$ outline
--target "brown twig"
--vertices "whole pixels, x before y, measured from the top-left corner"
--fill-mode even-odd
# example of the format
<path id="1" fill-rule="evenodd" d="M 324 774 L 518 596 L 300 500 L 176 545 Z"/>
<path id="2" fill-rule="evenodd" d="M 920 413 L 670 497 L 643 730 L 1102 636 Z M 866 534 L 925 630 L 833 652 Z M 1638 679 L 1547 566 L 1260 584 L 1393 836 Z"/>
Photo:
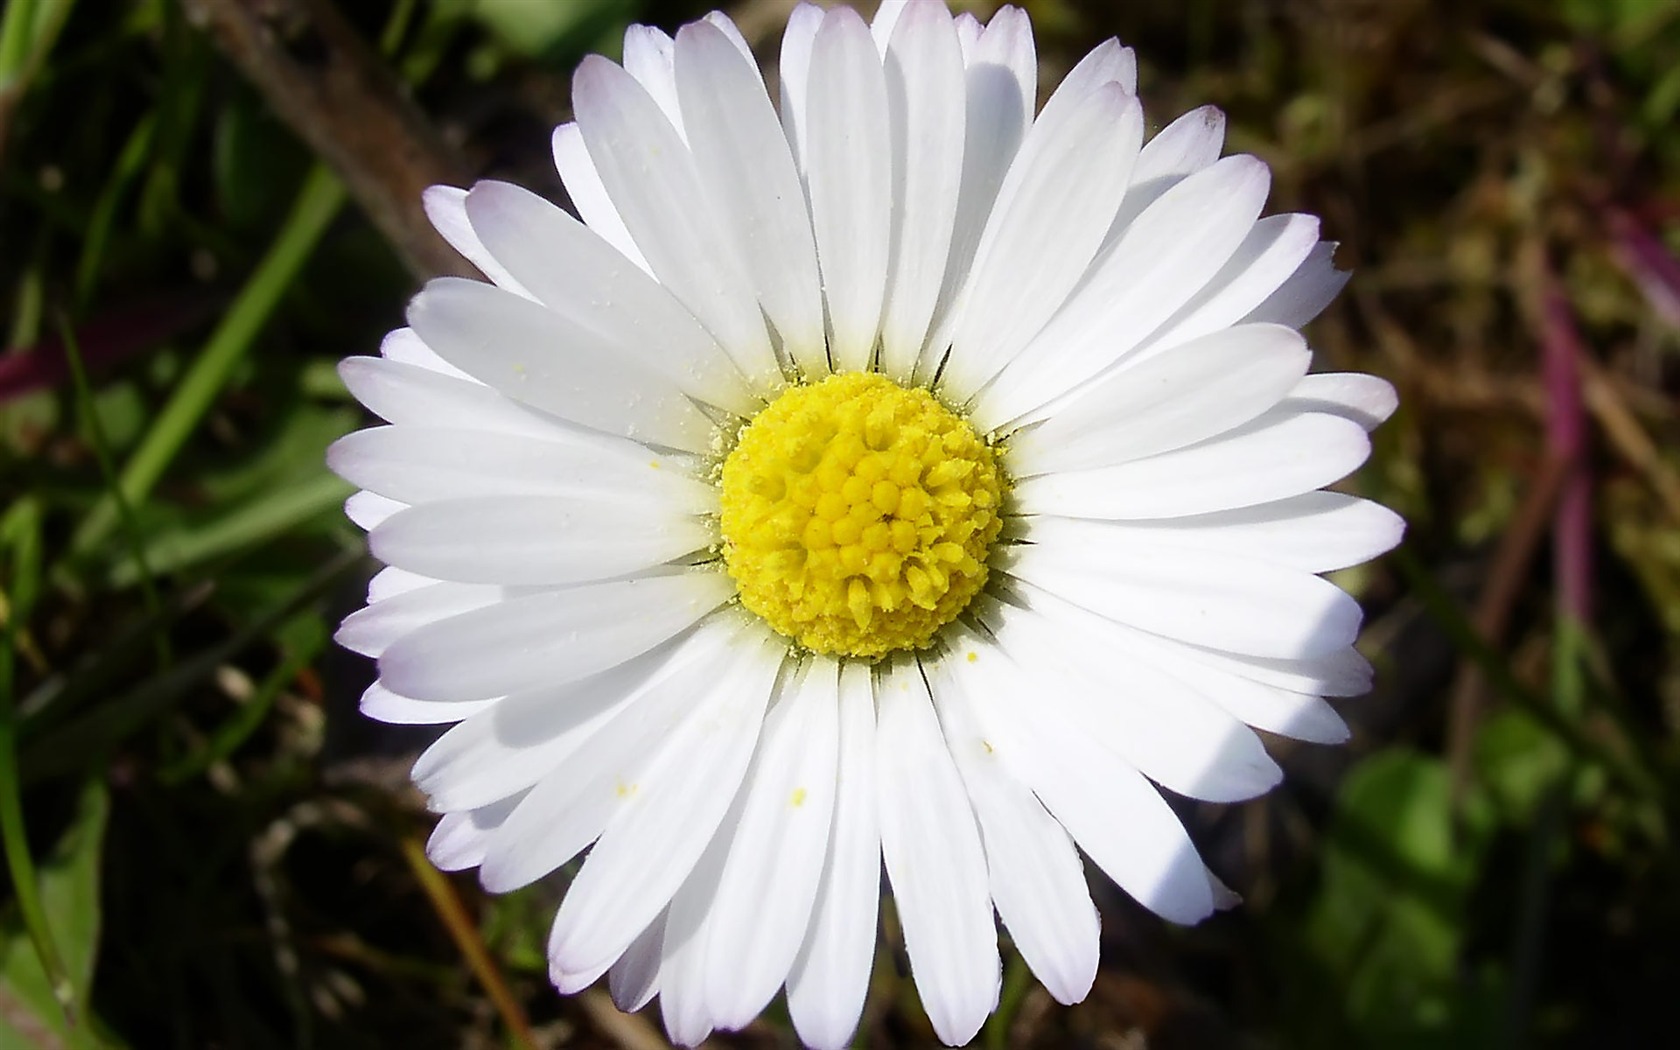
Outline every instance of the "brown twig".
<path id="1" fill-rule="evenodd" d="M 533 1050 L 538 1044 L 526 1016 L 488 951 L 458 894 L 448 879 L 431 865 L 419 841 L 411 837 L 402 841 L 403 856 L 467 964 L 493 1002 L 516 1046 Z"/>
<path id="2" fill-rule="evenodd" d="M 344 20 L 328 0 L 181 0 L 190 22 L 209 33 L 221 51 L 247 76 L 281 117 L 342 178 L 348 190 L 417 277 L 451 273 L 471 276 L 474 272 L 432 229 L 421 207 L 421 191 L 436 183 L 462 184 L 469 173 L 404 92 L 395 75 Z"/>

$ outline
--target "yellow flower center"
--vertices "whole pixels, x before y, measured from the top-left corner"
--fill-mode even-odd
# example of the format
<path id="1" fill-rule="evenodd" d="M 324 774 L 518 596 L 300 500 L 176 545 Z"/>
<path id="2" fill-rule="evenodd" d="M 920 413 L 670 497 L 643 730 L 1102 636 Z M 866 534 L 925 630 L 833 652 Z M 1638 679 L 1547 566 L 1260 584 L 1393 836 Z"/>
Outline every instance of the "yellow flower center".
<path id="1" fill-rule="evenodd" d="M 938 628 L 954 619 L 986 583 L 988 550 L 999 533 L 1002 483 L 993 452 L 967 424 L 922 389 L 906 389 L 876 373 L 846 373 L 785 391 L 746 426 L 722 467 L 721 529 L 725 564 L 738 586 L 742 604 L 781 633 L 812 651 L 866 658 L 928 646 Z"/>

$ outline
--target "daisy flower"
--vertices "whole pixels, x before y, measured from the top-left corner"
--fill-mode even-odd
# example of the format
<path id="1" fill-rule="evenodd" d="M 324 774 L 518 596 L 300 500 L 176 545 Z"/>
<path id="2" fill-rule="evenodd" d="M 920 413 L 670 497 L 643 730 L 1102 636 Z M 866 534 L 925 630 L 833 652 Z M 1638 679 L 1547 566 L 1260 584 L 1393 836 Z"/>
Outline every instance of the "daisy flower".
<path id="1" fill-rule="evenodd" d="M 1162 794 L 1227 803 L 1265 793 L 1281 776 L 1253 729 L 1331 743 L 1347 731 L 1324 698 L 1365 692 L 1371 669 L 1353 648 L 1361 609 L 1320 574 L 1367 560 L 1398 542 L 1402 522 L 1377 504 L 1322 489 L 1361 465 L 1394 391 L 1369 375 L 1310 374 L 1302 327 L 1343 285 L 1311 215 L 1262 215 L 1269 170 L 1253 156 L 1222 157 L 1223 116 L 1198 109 L 1146 139 L 1132 52 L 1110 39 L 1071 70 L 1035 117 L 1038 69 L 1028 17 L 1006 6 L 984 25 L 934 2 L 886 3 L 872 25 L 848 8 L 794 10 L 781 45 L 779 108 L 738 30 L 720 14 L 666 34 L 632 26 L 621 65 L 591 56 L 574 76 L 575 121 L 554 132 L 554 158 L 580 219 L 511 184 L 431 189 L 425 203 L 439 230 L 491 280 L 433 280 L 374 358 L 347 359 L 341 373 L 358 400 L 389 423 L 341 439 L 329 462 L 361 490 L 346 507 L 385 567 L 338 639 L 379 662 L 363 711 L 392 723 L 451 724 L 412 771 L 440 818 L 428 852 L 441 869 L 475 868 L 488 891 L 512 891 L 580 859 L 547 941 L 552 982 L 568 994 L 603 978 L 627 1011 L 657 998 L 669 1035 L 684 1045 L 751 1022 L 783 987 L 796 1031 L 812 1047 L 842 1047 L 857 1027 L 876 949 L 883 869 L 919 995 L 940 1038 L 965 1043 L 998 1003 L 998 923 L 1053 997 L 1071 1004 L 1090 990 L 1100 935 L 1080 853 L 1147 909 L 1192 924 L 1228 900 Z"/>

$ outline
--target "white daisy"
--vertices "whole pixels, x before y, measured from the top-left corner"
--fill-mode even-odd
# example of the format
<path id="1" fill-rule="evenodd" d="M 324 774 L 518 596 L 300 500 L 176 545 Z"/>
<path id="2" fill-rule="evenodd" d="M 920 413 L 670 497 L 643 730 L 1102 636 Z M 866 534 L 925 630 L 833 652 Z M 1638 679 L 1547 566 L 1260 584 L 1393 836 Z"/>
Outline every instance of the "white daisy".
<path id="1" fill-rule="evenodd" d="M 577 120 L 554 134 L 555 161 L 583 220 L 507 183 L 432 189 L 425 202 L 440 231 L 494 283 L 444 278 L 427 285 L 377 357 L 346 360 L 341 372 L 356 397 L 391 424 L 347 436 L 331 452 L 332 467 L 362 489 L 346 508 L 386 565 L 338 638 L 380 666 L 362 708 L 387 722 L 453 724 L 413 769 L 440 820 L 429 853 L 446 870 L 477 866 L 487 890 L 511 891 L 585 856 L 554 921 L 548 949 L 553 983 L 571 993 L 605 975 L 626 1010 L 658 997 L 670 1036 L 685 1045 L 752 1020 L 783 986 L 798 1034 L 812 1047 L 844 1046 L 857 1025 L 874 957 L 883 862 L 919 994 L 941 1039 L 966 1042 L 996 1006 L 1001 975 L 994 914 L 1049 993 L 1070 1004 L 1088 993 L 1098 962 L 1098 925 L 1079 851 L 1142 904 L 1175 923 L 1201 920 L 1225 897 L 1160 792 L 1226 803 L 1266 792 L 1281 776 L 1252 728 L 1328 743 L 1347 731 L 1323 697 L 1363 693 L 1371 670 L 1353 648 L 1360 608 L 1318 574 L 1364 561 L 1397 543 L 1401 521 L 1376 504 L 1323 490 L 1367 458 L 1367 431 L 1395 407 L 1391 387 L 1367 375 L 1306 375 L 1310 354 L 1298 331 L 1342 286 L 1310 215 L 1261 216 L 1269 171 L 1253 156 L 1220 157 L 1224 118 L 1211 108 L 1190 113 L 1145 142 L 1132 53 L 1111 39 L 1084 58 L 1034 118 L 1037 68 L 1028 18 L 1006 7 L 984 26 L 937 3 L 885 3 L 872 27 L 848 8 L 795 10 L 782 43 L 780 117 L 739 32 L 719 14 L 667 36 L 633 27 L 620 66 L 592 56 L 573 82 Z"/>

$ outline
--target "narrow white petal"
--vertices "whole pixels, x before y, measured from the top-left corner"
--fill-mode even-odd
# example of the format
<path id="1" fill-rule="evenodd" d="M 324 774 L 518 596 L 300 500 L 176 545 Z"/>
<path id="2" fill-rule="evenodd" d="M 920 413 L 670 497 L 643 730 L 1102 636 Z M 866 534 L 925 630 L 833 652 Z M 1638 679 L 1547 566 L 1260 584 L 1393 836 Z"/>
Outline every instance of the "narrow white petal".
<path id="1" fill-rule="evenodd" d="M 961 180 L 948 260 L 931 328 L 938 329 L 964 286 L 999 188 L 1031 124 L 1036 100 L 1037 62 L 1030 21 L 1018 7 L 1002 7 L 971 45 L 965 46 L 966 113 Z M 928 342 L 917 370 L 924 380 L 932 377 L 943 359 L 946 346 Z M 961 45 L 965 26 L 974 27 L 974 20 L 965 14 L 956 21 Z"/>
<path id="2" fill-rule="evenodd" d="M 688 660 L 664 649 L 596 675 L 558 686 L 542 686 L 509 696 L 496 706 L 456 725 L 421 754 L 410 773 L 417 787 L 428 796 L 431 807 L 441 811 L 473 809 L 530 787 L 565 763 L 594 734 L 651 687 L 656 676 L 668 676 L 667 664 Z"/>
<path id="3" fill-rule="evenodd" d="M 1334 269 L 1332 259 L 1337 245 L 1333 242 L 1318 242 L 1292 276 L 1246 317 L 1246 321 L 1267 321 L 1300 328 L 1313 319 L 1335 298 L 1352 274 Z"/>
<path id="4" fill-rule="evenodd" d="M 716 541 L 715 525 L 676 507 L 648 501 L 645 495 L 614 493 L 606 497 L 494 496 L 444 500 L 410 508 L 382 524 L 369 537 L 370 551 L 382 561 L 447 580 L 514 585 L 557 585 L 602 580 L 645 570 L 700 552 Z"/>
<path id="5" fill-rule="evenodd" d="M 890 662 L 876 685 L 880 724 L 877 751 L 877 804 L 883 854 L 918 994 L 937 1035 L 950 1046 L 967 1044 L 997 1004 L 1002 977 L 984 852 L 965 787 L 944 741 L 922 675 L 914 659 L 902 657 Z"/>
<path id="6" fill-rule="evenodd" d="M 1160 785 L 1184 796 L 1218 802 L 1242 801 L 1264 793 L 1279 782 L 1282 772 L 1266 753 L 1257 735 L 1182 680 L 1143 660 L 1114 660 L 1113 632 L 1103 621 L 1067 610 L 1035 589 L 1031 608 L 989 605 L 982 614 L 1002 649 L 1032 681 L 1054 684 L 1039 690 L 1043 704 Z"/>
<path id="7" fill-rule="evenodd" d="M 679 98 L 680 94 L 674 70 L 674 42 L 670 36 L 656 27 L 632 23 L 626 30 L 622 56 L 623 68 L 648 92 L 671 125 L 686 139 L 687 135 Z"/>
<path id="8" fill-rule="evenodd" d="M 391 724 L 410 725 L 434 725 L 456 722 L 488 709 L 500 701 L 499 697 L 468 701 L 430 701 L 413 699 L 393 692 L 376 681 L 364 691 L 359 704 L 361 713 L 368 717 Z"/>
<path id="9" fill-rule="evenodd" d="M 616 1006 L 622 1011 L 628 1013 L 640 1011 L 659 990 L 662 951 L 667 915 L 662 913 L 635 939 L 609 971 L 609 991 Z"/>
<path id="10" fill-rule="evenodd" d="M 1109 231 L 1109 242 L 1117 241 L 1145 210 L 1169 190 L 1189 176 L 1215 164 L 1223 147 L 1226 125 L 1225 115 L 1215 107 L 1205 106 L 1182 115 L 1147 142 L 1130 177 L 1131 185 Z"/>
<path id="11" fill-rule="evenodd" d="M 560 906 L 549 940 L 550 973 L 558 982 L 570 974 L 606 969 L 672 898 L 712 839 L 739 786 L 760 731 L 764 711 L 780 667 L 785 643 L 765 632 L 761 642 L 740 644 L 735 662 L 716 677 L 707 691 L 652 759 L 638 790 L 632 791 L 597 842 Z"/>
<path id="12" fill-rule="evenodd" d="M 1079 550 L 1139 545 L 1150 548 L 1164 546 L 1230 557 L 1241 557 L 1312 573 L 1328 572 L 1362 563 L 1395 547 L 1403 535 L 1404 521 L 1382 505 L 1346 494 L 1319 491 L 1253 507 L 1182 518 L 1129 522 L 1044 517 L 1031 520 L 1027 534 L 1034 544 Z"/>
<path id="13" fill-rule="evenodd" d="M 483 861 L 485 846 L 491 834 L 497 829 L 523 798 L 523 793 L 516 793 L 478 808 L 443 814 L 427 842 L 426 855 L 433 865 L 444 871 L 458 871 L 477 866 Z"/>
<path id="14" fill-rule="evenodd" d="M 741 415 L 751 415 L 760 405 L 733 363 L 688 310 L 671 293 L 621 257 L 600 235 L 537 195 L 505 182 L 483 181 L 474 186 L 466 201 L 467 212 L 487 248 L 530 290 L 531 296 L 573 323 L 605 338 L 613 354 L 631 360 L 691 395 Z"/>
<path id="15" fill-rule="evenodd" d="M 441 581 L 390 566 L 379 571 L 370 579 L 367 590 L 367 600 L 370 604 Z"/>
<path id="16" fill-rule="evenodd" d="M 482 243 L 467 215 L 465 205 L 467 191 L 446 185 L 434 185 L 422 193 L 423 208 L 435 229 L 464 257 L 488 278 L 502 288 L 529 298 L 529 294 L 523 286 Z"/>
<path id="17" fill-rule="evenodd" d="M 814 1050 L 838 1050 L 850 1044 L 863 1007 L 875 954 L 881 868 L 881 852 L 875 792 L 875 752 L 877 744 L 874 697 L 869 666 L 852 661 L 842 665 L 839 681 L 839 751 L 834 812 L 827 853 L 808 932 L 787 981 L 788 1010 L 800 1039 Z"/>
<path id="18" fill-rule="evenodd" d="M 811 3 L 799 3 L 789 15 L 779 56 L 780 92 L 780 116 L 792 154 L 802 170 L 806 154 L 807 126 L 806 104 L 813 47 L 816 35 L 824 19 L 824 9 Z"/>
<path id="19" fill-rule="evenodd" d="M 1112 247 L 1099 254 L 1078 291 L 994 383 L 976 417 L 987 428 L 1023 415 L 1092 378 L 1122 358 L 1208 284 L 1245 240 L 1263 205 L 1271 179 L 1267 167 L 1252 156 L 1231 156 L 1181 181 L 1141 214 Z"/>
<path id="20" fill-rule="evenodd" d="M 504 598 L 502 587 L 452 582 L 431 584 L 365 607 L 349 615 L 343 622 L 334 637 L 338 644 L 362 655 L 376 658 L 401 637 L 426 625 L 463 613 L 495 604 Z"/>
<path id="21" fill-rule="evenodd" d="M 1070 601 L 1146 631 L 1194 644 L 1249 655 L 1277 658 L 1310 657 L 1352 644 L 1363 616 L 1357 602 L 1320 576 L 1243 557 L 1139 541 L 1082 549 L 1059 544 L 1034 544 L 1017 547 L 1008 571 Z"/>
<path id="22" fill-rule="evenodd" d="M 883 56 L 887 54 L 892 37 L 900 20 L 910 6 L 909 0 L 882 0 L 870 24 L 871 35 L 879 51 Z"/>
<path id="23" fill-rule="evenodd" d="M 1188 446 L 1240 426 L 1276 405 L 1304 375 L 1312 357 L 1299 333 L 1278 325 L 1244 326 L 1216 332 L 1150 360 L 1109 373 L 1073 394 L 1051 418 L 1010 438 L 1009 463 L 1016 478 L 1114 465 Z"/>
<path id="24" fill-rule="evenodd" d="M 780 385 L 780 372 L 743 264 L 733 241 L 724 235 L 718 206 L 706 193 L 692 155 L 646 91 L 630 76 L 608 60 L 594 55 L 584 58 L 573 79 L 573 99 L 584 141 L 616 208 L 659 279 L 704 324 L 758 392 L 772 391 Z"/>
<path id="25" fill-rule="evenodd" d="M 445 761 L 456 748 L 473 745 L 477 734 L 469 730 L 443 749 L 436 771 L 428 764 L 417 766 L 438 789 L 470 797 L 508 786 L 531 789 L 489 842 L 479 877 L 491 892 L 504 892 L 532 882 L 573 858 L 618 817 L 641 789 L 665 740 L 696 711 L 696 695 L 731 664 L 730 646 L 740 639 L 733 622 L 718 618 L 669 647 L 634 661 L 636 666 L 602 679 L 610 698 L 587 700 L 575 726 L 560 727 L 558 743 L 536 740 L 526 762 L 509 753 L 510 775 L 486 772 L 476 778 Z M 527 774 L 537 759 L 552 760 L 529 785 Z M 494 730 L 500 723 L 492 718 L 484 723 Z M 528 713 L 531 703 L 522 701 L 520 708 Z"/>
<path id="26" fill-rule="evenodd" d="M 890 238 L 892 161 L 886 83 L 882 65 L 865 24 L 855 11 L 842 7 L 827 12 L 813 42 L 805 114 L 806 143 L 802 154 L 831 336 L 829 355 L 835 370 L 865 370 L 872 361 L 885 292 Z"/>
<path id="27" fill-rule="evenodd" d="M 340 362 L 338 370 L 349 391 L 368 409 L 391 423 L 490 431 L 528 438 L 555 439 L 557 431 L 569 429 L 567 424 L 523 405 L 468 377 L 455 378 L 416 364 L 388 358 L 350 357 Z"/>
<path id="28" fill-rule="evenodd" d="M 443 427 L 402 425 L 364 429 L 345 436 L 327 450 L 328 467 L 356 485 L 408 504 L 444 500 L 516 495 L 585 497 L 644 507 L 664 507 L 676 513 L 710 513 L 716 511 L 716 487 L 692 476 L 693 463 L 603 435 L 550 429 L 537 437 Z"/>
<path id="29" fill-rule="evenodd" d="M 880 370 L 901 381 L 908 381 L 913 374 L 943 282 L 962 178 L 966 97 L 962 55 L 951 16 L 943 4 L 913 4 L 893 16 L 896 22 L 884 58 L 892 141 L 893 170 L 891 267 L 881 334 Z M 883 15 L 878 15 L 874 27 L 879 42 Z"/>
<path id="30" fill-rule="evenodd" d="M 1145 341 L 1135 356 L 1140 358 L 1165 351 L 1205 335 L 1236 325 L 1287 280 L 1316 244 L 1320 222 L 1314 215 L 1284 214 L 1261 218 L 1222 270 L 1212 278 L 1204 289 Z"/>
<path id="31" fill-rule="evenodd" d="M 410 328 L 403 327 L 389 331 L 382 341 L 379 352 L 381 357 L 393 362 L 416 367 L 476 385 L 483 386 L 478 381 L 441 358 Z"/>
<path id="32" fill-rule="evenodd" d="M 1065 635 L 1091 638 L 1093 647 L 1124 663 L 1171 676 L 1251 726 L 1303 739 L 1337 742 L 1347 736 L 1340 719 L 1314 692 L 1359 693 L 1368 689 L 1370 670 L 1351 648 L 1305 661 L 1271 661 L 1220 654 L 1142 632 L 1067 602 L 1030 586 L 1023 592 L 1031 610 Z"/>
<path id="33" fill-rule="evenodd" d="M 1025 786 L 1003 767 L 994 748 L 988 744 L 970 708 L 971 703 L 946 665 L 953 657 L 947 654 L 929 662 L 930 688 L 946 740 L 972 802 L 985 847 L 991 893 L 1001 919 L 1031 970 L 1058 1001 L 1068 1005 L 1082 1000 L 1092 987 L 1099 960 L 1099 916 L 1090 896 L 1081 861 L 1068 835 Z"/>
<path id="34" fill-rule="evenodd" d="M 344 505 L 345 514 L 354 524 L 365 530 L 370 530 L 399 511 L 405 509 L 407 505 L 372 492 L 360 491 L 348 496 Z"/>
<path id="35" fill-rule="evenodd" d="M 1362 427 L 1336 416 L 1315 412 L 1297 413 L 1274 410 L 1229 434 L 1186 448 L 1110 467 L 1037 476 L 1021 481 L 1014 490 L 1022 513 L 1122 519 L 1160 519 L 1235 509 L 1292 497 L 1333 483 L 1356 469 L 1369 456 L 1370 442 Z"/>
<path id="36" fill-rule="evenodd" d="M 589 153 L 580 130 L 574 121 L 556 127 L 552 137 L 552 151 L 557 170 L 578 215 L 590 228 L 635 265 L 651 275 L 654 271 L 635 242 L 607 191 Z"/>
<path id="37" fill-rule="evenodd" d="M 1064 302 L 1093 259 L 1125 189 L 1125 178 L 1142 144 L 1142 107 L 1116 83 L 1108 82 L 1067 105 L 1049 110 L 1033 125 L 999 189 L 997 199 L 975 255 L 967 286 L 953 308 L 950 358 L 939 382 L 952 400 L 965 401 L 1019 352 Z"/>
<path id="38" fill-rule="evenodd" d="M 799 178 L 788 145 L 755 63 L 743 57 L 723 30 L 702 21 L 679 31 L 676 48 L 676 73 L 696 164 L 709 194 L 726 216 L 725 227 L 737 240 L 760 303 L 781 337 L 784 352 L 809 375 L 826 371 L 822 297 L 813 232 Z"/>
<path id="39" fill-rule="evenodd" d="M 702 20 L 723 32 L 741 55 L 744 60 L 756 70 L 758 66 L 758 61 L 751 46 L 733 20 L 722 12 L 715 10 L 706 14 Z"/>
<path id="40" fill-rule="evenodd" d="M 708 450 L 713 424 L 677 387 L 624 359 L 615 351 L 614 341 L 530 301 L 481 282 L 442 277 L 429 283 L 408 307 L 409 323 L 441 356 L 506 395 L 531 406 L 611 434 L 701 453 Z"/>
<path id="41" fill-rule="evenodd" d="M 1289 407 L 1338 415 L 1356 422 L 1367 431 L 1373 430 L 1392 415 L 1398 406 L 1398 396 L 1392 384 L 1379 377 L 1361 373 L 1322 373 L 1307 376 L 1291 391 Z"/>
<path id="42" fill-rule="evenodd" d="M 717 1026 L 737 1030 L 756 1018 L 785 981 L 808 928 L 827 853 L 836 791 L 836 767 L 839 744 L 839 663 L 818 657 L 771 711 L 744 790 L 745 797 L 711 907 L 705 967 L 708 982 L 706 997 Z"/>
<path id="43" fill-rule="evenodd" d="M 685 1047 L 697 1046 L 718 1024 L 708 994 L 709 947 L 714 929 L 712 907 L 728 847 L 729 829 L 739 813 L 741 799 L 737 796 L 722 825 L 671 899 L 661 951 L 660 974 L 660 1014 L 670 1043 Z M 745 960 L 731 959 L 731 966 L 740 965 Z"/>
<path id="44" fill-rule="evenodd" d="M 1195 923 L 1213 911 L 1212 890 L 1199 856 L 1173 811 L 1140 773 L 1053 711 L 1040 711 L 1025 701 L 1038 693 L 1031 680 L 998 651 L 959 629 L 953 632 L 953 648 L 966 658 L 952 661 L 953 674 L 960 675 L 985 734 L 1007 768 L 1030 787 L 1086 853 L 1115 882 L 1141 904 L 1172 922 Z M 966 652 L 975 652 L 976 660 L 967 660 Z"/>
<path id="45" fill-rule="evenodd" d="M 731 596 L 734 587 L 726 574 L 713 568 L 580 586 L 519 597 L 418 629 L 386 650 L 379 665 L 386 684 L 400 693 L 420 699 L 459 700 L 497 696 L 537 685 L 575 680 L 634 658 L 689 627 Z"/>

